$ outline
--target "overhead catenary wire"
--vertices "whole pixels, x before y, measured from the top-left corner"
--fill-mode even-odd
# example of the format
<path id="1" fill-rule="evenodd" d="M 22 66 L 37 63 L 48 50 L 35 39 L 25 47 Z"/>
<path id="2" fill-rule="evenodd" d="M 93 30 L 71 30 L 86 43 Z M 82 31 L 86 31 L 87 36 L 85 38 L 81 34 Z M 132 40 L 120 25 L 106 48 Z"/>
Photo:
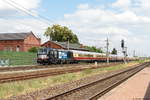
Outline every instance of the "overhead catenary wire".
<path id="1" fill-rule="evenodd" d="M 26 8 L 19 4 L 11 0 L 4 0 L 5 4 L 6 3 L 17 10 L 18 11 L 20 11 L 36 19 L 38 20 L 36 21 L 42 22 L 42 23 L 47 25 L 45 26 L 49 25 L 47 26 L 52 26 L 50 25 L 55 24 L 52 20 L 50 20 L 43 16 L 38 14 L 39 15 L 37 15 Z M 46 27 L 42 26 L 44 27 L 41 27 L 41 30 L 46 30 Z M 19 21 L 19 23 L 24 24 L 22 25 L 26 24 Z M 42 37 L 38 35 L 36 35 L 39 37 Z"/>
<path id="2" fill-rule="evenodd" d="M 26 8 L 21 5 L 20 5 L 17 3 L 11 0 L 5 0 L 3 1 L 16 9 L 25 13 L 32 17 L 36 18 L 37 19 L 46 24 L 51 25 L 50 23 L 55 23 L 53 21 L 41 15 L 37 15 L 34 13 L 30 11 Z"/>

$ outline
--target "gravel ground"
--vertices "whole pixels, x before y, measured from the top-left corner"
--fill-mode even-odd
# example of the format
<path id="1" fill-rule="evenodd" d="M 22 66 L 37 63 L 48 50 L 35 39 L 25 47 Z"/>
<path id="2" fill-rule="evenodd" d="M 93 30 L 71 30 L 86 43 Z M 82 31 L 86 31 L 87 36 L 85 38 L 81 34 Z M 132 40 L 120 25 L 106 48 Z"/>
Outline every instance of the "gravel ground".
<path id="1" fill-rule="evenodd" d="M 62 93 L 66 91 L 68 91 L 77 87 L 79 87 L 88 83 L 98 80 L 113 74 L 117 72 L 120 72 L 125 70 L 129 68 L 124 68 L 126 69 L 122 69 L 118 71 L 113 71 L 111 72 L 98 75 L 87 77 L 80 80 L 73 81 L 68 83 L 63 84 L 52 87 L 50 87 L 46 89 L 39 90 L 35 92 L 29 93 L 25 95 L 23 95 L 11 97 L 5 100 L 40 100 L 46 98 L 51 97 L 58 94 Z"/>

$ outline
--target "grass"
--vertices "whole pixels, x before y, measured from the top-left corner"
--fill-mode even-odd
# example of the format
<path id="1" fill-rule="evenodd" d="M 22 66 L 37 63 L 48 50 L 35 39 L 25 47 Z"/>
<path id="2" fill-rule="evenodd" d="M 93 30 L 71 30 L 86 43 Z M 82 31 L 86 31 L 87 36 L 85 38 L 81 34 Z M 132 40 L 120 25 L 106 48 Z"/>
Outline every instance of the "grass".
<path id="1" fill-rule="evenodd" d="M 16 52 L 4 51 L 0 51 L 0 59 L 4 59 L 5 60 L 9 59 L 9 65 L 31 65 L 36 64 L 36 56 L 37 58 L 36 53 L 24 52 Z"/>
<path id="2" fill-rule="evenodd" d="M 83 74 L 84 75 L 92 73 L 94 71 L 91 69 L 87 69 L 82 72 Z"/>
<path id="3" fill-rule="evenodd" d="M 14 96 L 27 93 L 27 92 L 31 92 L 35 91 L 39 89 L 42 89 L 52 86 L 64 83 L 71 81 L 80 79 L 85 77 L 94 75 L 107 72 L 115 70 L 117 70 L 127 67 L 137 64 L 139 64 L 139 62 L 130 62 L 132 63 L 118 65 L 116 66 L 102 68 L 94 69 L 87 69 L 81 72 L 73 73 L 69 73 L 61 75 L 56 76 L 52 76 L 43 78 L 28 80 L 15 82 L 9 83 L 0 84 L 0 98 L 7 98 L 11 96 Z"/>

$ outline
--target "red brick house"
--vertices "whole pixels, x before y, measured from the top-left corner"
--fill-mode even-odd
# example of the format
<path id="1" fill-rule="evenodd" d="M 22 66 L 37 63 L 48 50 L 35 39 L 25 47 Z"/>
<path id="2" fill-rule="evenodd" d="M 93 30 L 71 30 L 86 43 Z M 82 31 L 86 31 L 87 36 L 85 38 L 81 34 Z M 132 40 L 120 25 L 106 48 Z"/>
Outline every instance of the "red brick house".
<path id="1" fill-rule="evenodd" d="M 43 47 L 53 48 L 58 49 L 66 49 L 67 50 L 68 49 L 68 45 L 67 42 L 60 42 L 52 41 L 48 41 L 41 45 Z M 82 44 L 77 44 L 69 43 L 69 49 L 71 50 L 75 50 L 88 51 L 87 48 L 86 50 Z"/>
<path id="2" fill-rule="evenodd" d="M 40 47 L 41 40 L 35 36 L 32 32 L 27 32 L 25 33 L 0 33 L 0 50 L 3 51 L 5 50 L 10 51 L 28 51 L 30 48 L 35 47 Z"/>

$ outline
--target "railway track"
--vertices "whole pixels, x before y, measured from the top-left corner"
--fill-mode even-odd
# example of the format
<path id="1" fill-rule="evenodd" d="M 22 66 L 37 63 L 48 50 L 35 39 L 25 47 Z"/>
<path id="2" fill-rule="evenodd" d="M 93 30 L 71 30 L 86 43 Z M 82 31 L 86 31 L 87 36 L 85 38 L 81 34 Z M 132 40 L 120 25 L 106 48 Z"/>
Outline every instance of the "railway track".
<path id="1" fill-rule="evenodd" d="M 68 73 L 70 73 L 82 71 L 86 69 L 94 69 L 104 67 L 108 67 L 113 66 L 121 63 L 113 64 L 115 63 L 112 63 L 108 65 L 105 64 L 100 66 L 94 67 L 96 66 L 88 67 L 76 67 L 64 68 L 66 69 L 62 68 L 60 69 L 56 69 L 50 70 L 52 69 L 40 70 L 28 72 L 11 73 L 8 73 L 0 74 L 0 83 L 3 83 L 15 81 L 26 80 L 28 79 L 37 78 L 51 76 L 63 74 Z"/>
<path id="2" fill-rule="evenodd" d="M 88 64 L 86 63 L 83 63 L 79 64 L 61 64 L 53 65 L 55 64 L 51 65 L 38 65 L 28 66 L 24 66 L 10 67 L 0 67 L 0 72 L 4 72 L 15 71 L 30 70 L 33 70 L 36 69 L 34 70 L 39 69 L 52 68 L 66 67 L 74 67 L 82 65 L 88 65 L 89 66 L 94 64 L 92 63 L 93 64 L 89 63 Z M 119 64 L 123 62 L 111 62 L 110 64 L 118 63 Z M 102 65 L 107 64 L 105 63 L 98 63 Z"/>
<path id="3" fill-rule="evenodd" d="M 136 67 L 131 68 L 124 71 L 119 72 L 112 75 L 108 76 L 104 78 L 87 84 L 73 89 L 57 95 L 44 99 L 45 100 L 96 100 L 109 91 L 124 81 L 138 72 L 149 65 L 150 65 L 150 63 L 145 63 Z"/>

